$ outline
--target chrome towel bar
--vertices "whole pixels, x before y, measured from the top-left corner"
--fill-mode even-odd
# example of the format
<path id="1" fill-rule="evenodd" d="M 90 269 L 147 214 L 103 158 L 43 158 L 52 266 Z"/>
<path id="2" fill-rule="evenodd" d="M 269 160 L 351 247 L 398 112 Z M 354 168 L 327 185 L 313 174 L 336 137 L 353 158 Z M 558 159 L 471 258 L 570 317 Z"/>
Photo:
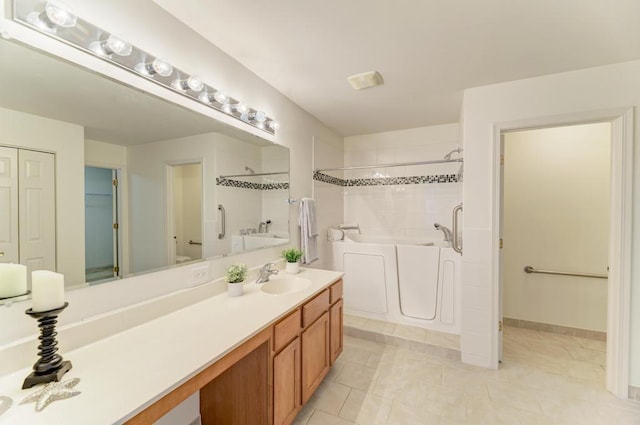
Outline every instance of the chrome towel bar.
<path id="1" fill-rule="evenodd" d="M 585 273 L 567 272 L 555 271 L 547 270 L 535 269 L 531 266 L 526 265 L 523 270 L 527 273 L 534 273 L 556 275 L 569 276 L 584 277 L 593 278 L 608 279 L 608 275 L 596 274 Z"/>

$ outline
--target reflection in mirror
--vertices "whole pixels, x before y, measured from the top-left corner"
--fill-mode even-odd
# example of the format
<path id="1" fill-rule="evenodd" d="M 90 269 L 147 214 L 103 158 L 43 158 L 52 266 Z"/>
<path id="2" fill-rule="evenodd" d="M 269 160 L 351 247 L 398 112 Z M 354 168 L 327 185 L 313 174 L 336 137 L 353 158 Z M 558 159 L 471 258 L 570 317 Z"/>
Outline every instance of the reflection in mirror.
<path id="1" fill-rule="evenodd" d="M 64 274 L 66 287 L 88 283 L 93 284 L 200 259 L 229 254 L 272 244 L 288 243 L 288 183 L 289 153 L 287 149 L 220 123 L 215 120 L 31 49 L 5 40 L 0 40 L 0 160 L 0 253 L 0 263 L 21 263 L 31 270 L 48 269 Z M 255 236 L 270 240 L 265 244 L 235 243 L 233 236 L 256 228 Z M 251 167 L 255 176 L 234 177 L 232 181 L 250 183 L 248 187 L 230 187 L 217 178 L 227 174 L 246 174 Z M 219 239 L 223 229 L 220 205 L 226 209 L 226 235 Z M 257 176 L 266 172 L 279 172 L 270 176 Z"/>

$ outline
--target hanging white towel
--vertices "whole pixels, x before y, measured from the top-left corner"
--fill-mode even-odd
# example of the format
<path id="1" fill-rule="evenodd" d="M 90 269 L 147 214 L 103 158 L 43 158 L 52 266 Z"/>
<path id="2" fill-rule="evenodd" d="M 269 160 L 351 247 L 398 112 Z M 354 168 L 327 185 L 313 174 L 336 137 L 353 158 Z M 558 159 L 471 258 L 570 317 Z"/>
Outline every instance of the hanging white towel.
<path id="1" fill-rule="evenodd" d="M 317 242 L 318 236 L 316 220 L 316 212 L 315 201 L 311 198 L 303 198 L 300 200 L 299 215 L 299 224 L 301 228 L 301 249 L 303 252 L 302 264 L 309 264 L 318 259 L 318 255 Z"/>

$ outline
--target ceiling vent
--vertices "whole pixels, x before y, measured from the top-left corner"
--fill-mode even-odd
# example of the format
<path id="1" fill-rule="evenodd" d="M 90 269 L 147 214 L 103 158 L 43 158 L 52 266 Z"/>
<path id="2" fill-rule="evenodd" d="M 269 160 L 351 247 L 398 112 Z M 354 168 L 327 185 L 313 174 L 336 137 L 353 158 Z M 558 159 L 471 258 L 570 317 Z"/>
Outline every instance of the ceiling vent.
<path id="1" fill-rule="evenodd" d="M 384 82 L 382 75 L 376 71 L 371 71 L 349 76 L 347 79 L 350 85 L 356 90 L 360 90 L 377 86 L 382 85 Z"/>

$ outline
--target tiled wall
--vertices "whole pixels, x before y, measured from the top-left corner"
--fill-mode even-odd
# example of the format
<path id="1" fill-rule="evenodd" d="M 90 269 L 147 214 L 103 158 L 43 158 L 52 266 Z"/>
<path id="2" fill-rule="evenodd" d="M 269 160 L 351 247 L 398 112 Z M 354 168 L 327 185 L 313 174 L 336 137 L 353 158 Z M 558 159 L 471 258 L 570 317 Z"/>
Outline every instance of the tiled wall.
<path id="1" fill-rule="evenodd" d="M 344 222 L 359 224 L 363 233 L 394 237 L 413 237 L 442 239 L 442 233 L 433 228 L 436 222 L 452 228 L 451 216 L 453 207 L 460 203 L 462 198 L 462 184 L 458 179 L 461 163 L 448 163 L 345 171 L 342 175 L 330 171 L 324 174 L 344 180 Z M 458 124 L 444 125 L 350 137 L 345 139 L 345 167 L 378 164 L 403 163 L 420 161 L 441 160 L 450 151 L 459 147 Z M 459 157 L 454 153 L 453 158 Z"/>

